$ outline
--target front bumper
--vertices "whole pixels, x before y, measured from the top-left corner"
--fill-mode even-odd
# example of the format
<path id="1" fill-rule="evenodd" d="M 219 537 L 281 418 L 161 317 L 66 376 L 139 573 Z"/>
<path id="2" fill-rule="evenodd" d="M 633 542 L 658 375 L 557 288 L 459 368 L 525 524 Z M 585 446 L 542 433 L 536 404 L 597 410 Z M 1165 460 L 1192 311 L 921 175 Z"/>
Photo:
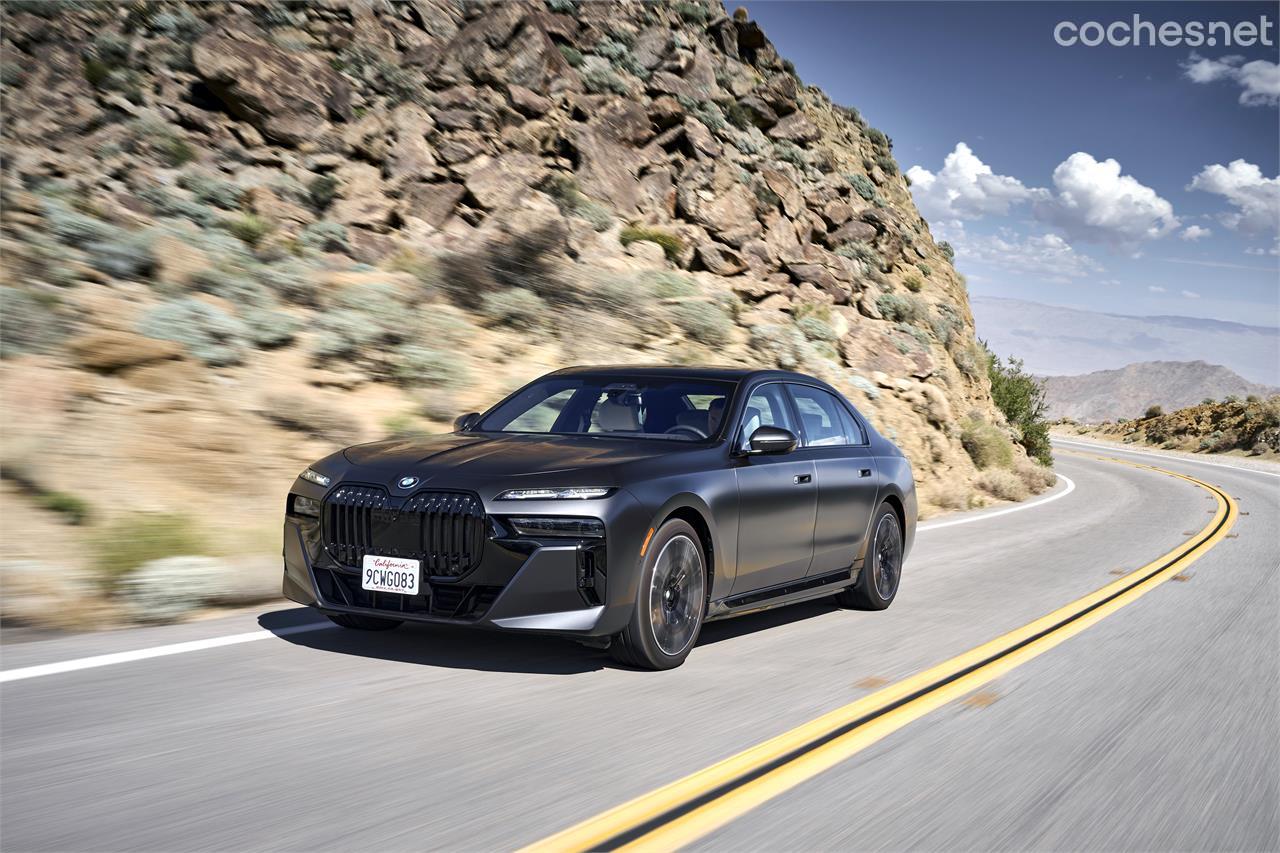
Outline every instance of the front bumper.
<path id="1" fill-rule="evenodd" d="M 638 554 L 650 520 L 637 502 L 623 490 L 604 501 L 581 502 L 567 508 L 560 502 L 521 506 L 519 515 L 578 515 L 602 519 L 606 527 L 605 540 L 488 538 L 477 566 L 459 578 L 422 578 L 423 595 L 411 597 L 361 591 L 358 570 L 338 563 L 324 546 L 319 521 L 291 516 L 285 520 L 283 593 L 290 600 L 328 612 L 358 614 L 418 622 L 583 637 L 604 637 L 620 632 L 630 618 L 637 584 Z"/>

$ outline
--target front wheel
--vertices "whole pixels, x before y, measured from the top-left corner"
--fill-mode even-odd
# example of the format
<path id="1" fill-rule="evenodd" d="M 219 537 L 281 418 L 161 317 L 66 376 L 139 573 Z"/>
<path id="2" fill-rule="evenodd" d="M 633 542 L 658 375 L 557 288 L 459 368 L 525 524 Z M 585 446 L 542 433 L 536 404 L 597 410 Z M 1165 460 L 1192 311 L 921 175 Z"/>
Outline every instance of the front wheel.
<path id="1" fill-rule="evenodd" d="M 632 617 L 626 628 L 612 640 L 610 650 L 615 659 L 627 665 L 656 670 L 670 669 L 680 665 L 696 643 L 705 613 L 707 581 L 704 556 L 697 532 L 685 521 L 674 519 L 663 524 L 653 537 L 645 556 Z"/>
<path id="2" fill-rule="evenodd" d="M 887 502 L 881 504 L 876 513 L 872 536 L 858 580 L 835 596 L 836 603 L 843 607 L 864 610 L 884 610 L 891 604 L 898 590 L 903 560 L 903 537 L 901 525 L 894 509 Z"/>
<path id="3" fill-rule="evenodd" d="M 403 620 L 390 619 L 353 614 L 326 613 L 326 615 L 331 621 L 340 626 L 349 629 L 371 631 L 381 631 L 394 629 L 403 624 Z"/>

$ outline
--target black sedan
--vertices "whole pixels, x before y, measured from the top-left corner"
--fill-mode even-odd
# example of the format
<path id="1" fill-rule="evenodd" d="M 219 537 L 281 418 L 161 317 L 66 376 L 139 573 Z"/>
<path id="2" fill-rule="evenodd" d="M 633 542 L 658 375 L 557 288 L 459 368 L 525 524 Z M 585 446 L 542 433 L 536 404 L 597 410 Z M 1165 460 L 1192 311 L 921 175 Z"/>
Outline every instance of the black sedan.
<path id="1" fill-rule="evenodd" d="M 580 367 L 550 373 L 515 392 L 486 412 L 462 415 L 453 434 L 381 441 L 347 448 L 313 464 L 295 481 L 288 498 L 284 531 L 284 595 L 317 608 L 342 627 L 369 630 L 391 629 L 408 620 L 563 635 L 609 649 L 626 664 L 657 669 L 679 666 L 696 642 L 703 622 L 829 595 L 845 607 L 879 611 L 892 603 L 915 531 L 917 506 L 911 467 L 896 445 L 880 435 L 833 387 L 803 374 L 768 370 L 667 367 Z"/>

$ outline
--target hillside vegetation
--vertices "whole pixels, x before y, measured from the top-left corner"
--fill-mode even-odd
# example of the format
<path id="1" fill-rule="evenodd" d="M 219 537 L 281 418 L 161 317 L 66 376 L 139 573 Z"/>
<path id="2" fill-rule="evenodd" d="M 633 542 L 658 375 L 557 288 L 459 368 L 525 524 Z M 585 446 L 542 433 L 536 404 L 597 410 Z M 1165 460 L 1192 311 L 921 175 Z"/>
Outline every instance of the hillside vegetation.
<path id="1" fill-rule="evenodd" d="M 1082 425 L 1069 421 L 1062 422 L 1059 428 L 1069 433 L 1150 445 L 1167 449 L 1211 453 L 1239 453 L 1271 459 L 1280 454 L 1280 395 L 1265 400 L 1255 395 L 1242 399 L 1232 395 L 1221 401 L 1206 399 L 1201 404 L 1166 413 L 1158 406 L 1150 407 L 1144 415 L 1135 419 L 1106 422 L 1097 426 Z"/>
<path id="2" fill-rule="evenodd" d="M 1154 404 L 1168 411 L 1194 406 L 1206 397 L 1221 399 L 1230 395 L 1243 399 L 1250 395 L 1265 397 L 1280 393 L 1280 389 L 1247 381 L 1227 367 L 1199 361 L 1152 361 L 1130 364 L 1116 370 L 1106 370 L 1075 376 L 1043 376 L 1048 417 L 1052 419 L 1068 418 L 1078 421 L 1096 423 L 1103 421 L 1137 417 Z"/>
<path id="3" fill-rule="evenodd" d="M 77 625 L 123 611 L 154 614 L 156 597 L 228 566 L 251 566 L 228 588 L 271 590 L 278 582 L 279 521 L 287 487 L 304 464 L 340 445 L 397 433 L 445 430 L 454 414 L 483 407 L 541 372 L 573 363 L 662 362 L 773 365 L 810 372 L 835 384 L 912 457 L 925 514 L 1021 497 L 1052 482 L 1052 474 L 1028 461 L 992 397 L 984 351 L 976 342 L 963 279 L 916 210 L 887 136 L 798 77 L 754 22 L 717 4 L 335 0 L 312 3 L 50 3 L 4 2 L 2 342 L 0 368 L 7 410 L 0 557 L 9 560 L 9 590 L 28 582 Z"/>

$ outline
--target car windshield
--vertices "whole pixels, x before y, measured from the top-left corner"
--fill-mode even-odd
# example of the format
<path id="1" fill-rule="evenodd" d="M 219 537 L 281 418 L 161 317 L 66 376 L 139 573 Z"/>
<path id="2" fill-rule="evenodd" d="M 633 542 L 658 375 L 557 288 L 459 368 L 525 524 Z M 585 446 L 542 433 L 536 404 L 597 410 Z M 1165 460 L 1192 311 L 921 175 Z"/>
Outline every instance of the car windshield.
<path id="1" fill-rule="evenodd" d="M 554 377 L 538 381 L 501 402 L 475 427 L 478 431 L 566 435 L 585 434 L 617 437 L 708 442 L 720 433 L 724 412 L 735 383 L 714 380 L 608 375 Z"/>

